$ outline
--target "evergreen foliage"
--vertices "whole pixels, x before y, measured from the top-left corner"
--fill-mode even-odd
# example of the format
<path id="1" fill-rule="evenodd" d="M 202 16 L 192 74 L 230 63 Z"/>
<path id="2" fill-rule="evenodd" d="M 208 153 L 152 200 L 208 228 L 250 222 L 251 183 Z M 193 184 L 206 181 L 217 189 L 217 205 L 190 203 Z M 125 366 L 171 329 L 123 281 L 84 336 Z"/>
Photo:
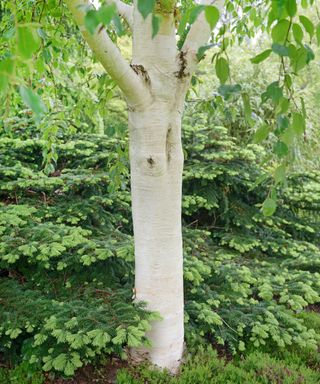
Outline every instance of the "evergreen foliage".
<path id="1" fill-rule="evenodd" d="M 305 174 L 303 184 L 299 173 L 289 179 L 290 188 L 283 192 L 278 191 L 282 204 L 273 217 L 265 217 L 259 208 L 268 190 L 268 180 L 256 188 L 255 181 L 264 175 L 256 164 L 264 154 L 263 149 L 255 145 L 239 148 L 232 138 L 227 137 L 225 127 L 215 127 L 209 130 L 203 117 L 195 116 L 185 126 L 185 147 L 188 154 L 185 168 L 183 205 L 187 227 L 198 227 L 185 237 L 186 252 L 194 256 L 198 275 L 188 273 L 188 257 L 186 264 L 187 297 L 186 310 L 189 317 L 188 326 L 193 337 L 201 334 L 233 349 L 245 350 L 247 343 L 258 347 L 267 343 L 280 347 L 296 344 L 316 349 L 316 341 L 319 336 L 313 330 L 309 330 L 295 314 L 310 304 L 319 302 L 319 211 L 316 205 L 319 200 L 319 173 Z"/>
<path id="2" fill-rule="evenodd" d="M 149 343 L 145 334 L 158 315 L 147 312 L 142 304 L 132 304 L 133 270 L 133 245 L 126 141 L 97 135 L 80 135 L 66 136 L 57 132 L 55 169 L 44 168 L 42 155 L 47 142 L 39 139 L 38 131 L 25 119 L 6 135 L 0 136 L 0 235 L 0 352 L 10 360 L 22 358 L 47 370 L 55 370 L 71 376 L 83 364 L 96 361 L 104 354 L 113 353 L 125 357 L 127 348 Z M 264 149 L 255 145 L 239 148 L 223 127 L 211 127 L 200 114 L 187 118 L 184 131 L 185 153 L 184 191 L 183 206 L 184 212 L 185 290 L 187 338 L 189 345 L 203 341 L 224 345 L 232 353 L 265 346 L 284 348 L 293 345 L 310 350 L 316 350 L 319 335 L 300 313 L 309 305 L 320 301 L 319 248 L 319 227 L 320 175 L 316 172 L 294 175 L 288 180 L 289 190 L 278 192 L 282 204 L 274 216 L 264 217 L 260 206 L 268 190 L 268 178 L 258 187 L 254 182 L 265 175 L 257 166 Z"/>

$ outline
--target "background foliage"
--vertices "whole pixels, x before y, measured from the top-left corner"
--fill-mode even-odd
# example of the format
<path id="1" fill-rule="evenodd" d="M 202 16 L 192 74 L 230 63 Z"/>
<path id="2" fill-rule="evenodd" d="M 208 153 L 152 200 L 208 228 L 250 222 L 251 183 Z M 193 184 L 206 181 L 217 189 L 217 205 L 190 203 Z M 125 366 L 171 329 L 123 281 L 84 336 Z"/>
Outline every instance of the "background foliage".
<path id="1" fill-rule="evenodd" d="M 60 136 L 56 148 L 58 159 L 55 171 L 45 174 L 41 155 L 47 142 L 37 139 L 38 131 L 31 122 L 22 119 L 10 136 L 1 135 L 1 244 L 1 349 L 7 358 L 16 360 L 22 358 L 47 370 L 53 369 L 71 376 L 75 369 L 107 353 L 126 354 L 126 346 L 136 346 L 146 342 L 145 333 L 156 314 L 149 314 L 140 306 L 131 304 L 133 277 L 133 250 L 128 177 L 127 142 L 98 135 Z M 292 175 L 288 181 L 290 188 L 278 192 L 283 205 L 273 217 L 265 217 L 260 209 L 262 199 L 269 182 L 267 178 L 261 186 L 254 185 L 264 172 L 255 164 L 265 151 L 255 144 L 240 148 L 223 127 L 209 125 L 207 115 L 193 113 L 184 120 L 184 146 L 186 153 L 183 206 L 184 216 L 186 326 L 188 343 L 192 345 L 201 342 L 224 345 L 225 350 L 234 353 L 255 347 L 287 348 L 292 345 L 311 351 L 316 351 L 320 335 L 298 314 L 309 305 L 319 302 L 319 238 L 320 176 L 317 172 Z"/>
<path id="2" fill-rule="evenodd" d="M 189 93 L 183 133 L 185 156 L 183 211 L 184 233 L 184 261 L 187 345 L 192 354 L 179 379 L 183 383 L 235 380 L 247 383 L 273 381 L 317 383 L 319 366 L 319 316 L 309 311 L 318 309 L 320 291 L 319 258 L 320 185 L 319 160 L 313 153 L 319 149 L 319 124 L 318 120 L 319 84 L 317 50 L 315 43 L 319 42 L 318 14 L 307 9 L 313 2 L 304 1 L 293 16 L 288 1 L 266 2 L 271 8 L 256 8 L 248 1 L 246 11 L 236 24 L 226 18 L 227 28 L 218 27 L 211 50 L 204 50 L 200 68 L 192 80 L 192 88 Z M 114 83 L 103 71 L 83 42 L 76 28 L 70 23 L 67 10 L 55 0 L 45 1 L 40 8 L 34 1 L 1 2 L 0 69 L 0 307 L 0 361 L 6 364 L 23 363 L 10 373 L 10 380 L 28 381 L 32 369 L 50 371 L 69 376 L 85 364 L 102 362 L 110 354 L 126 358 L 129 347 L 148 343 L 145 333 L 158 315 L 147 312 L 142 304 L 132 304 L 133 289 L 133 249 L 128 168 L 125 105 Z M 152 373 L 143 368 L 118 372 L 118 383 L 157 382 L 177 382 L 165 374 Z M 109 26 L 113 39 L 118 41 L 126 57 L 130 56 L 130 42 L 121 34 L 113 21 Z M 202 351 L 191 349 L 198 344 L 211 345 L 226 356 L 235 356 L 235 361 L 226 366 L 210 348 Z M 285 155 L 274 148 L 293 127 L 297 129 Z M 180 19 L 189 20 L 181 32 L 180 45 L 190 25 L 189 3 L 184 1 L 178 13 Z M 285 367 L 256 349 L 286 358 Z M 281 41 L 283 33 L 276 34 L 279 24 L 288 26 L 291 22 L 286 41 Z M 271 31 L 272 42 L 263 34 L 252 43 L 257 30 Z M 258 65 L 247 63 L 260 61 L 258 54 L 267 50 L 269 57 Z M 298 78 L 296 71 L 298 49 L 302 55 Z M 44 381 L 42 375 L 35 375 L 33 384 Z M 298 126 L 293 123 L 294 113 L 300 113 Z M 237 13 L 237 8 L 229 2 L 229 13 Z M 290 110 L 281 109 L 290 98 Z M 314 371 L 299 367 L 301 361 Z M 279 207 L 272 217 L 276 199 Z M 0 371 L 6 381 L 9 372 Z M 299 17 L 306 16 L 313 26 Z"/>

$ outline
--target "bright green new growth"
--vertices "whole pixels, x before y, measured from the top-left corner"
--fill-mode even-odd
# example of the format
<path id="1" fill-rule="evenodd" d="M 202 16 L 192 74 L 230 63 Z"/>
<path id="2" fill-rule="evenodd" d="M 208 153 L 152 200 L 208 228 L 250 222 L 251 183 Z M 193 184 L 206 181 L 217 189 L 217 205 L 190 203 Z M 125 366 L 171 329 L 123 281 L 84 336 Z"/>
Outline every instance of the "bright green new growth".
<path id="1" fill-rule="evenodd" d="M 156 12 L 162 13 L 165 14 L 169 14 L 174 13 L 177 1 L 175 0 L 157 0 L 156 5 Z"/>
<path id="2" fill-rule="evenodd" d="M 128 186 L 126 141 L 93 135 L 62 136 L 57 146 L 59 158 L 56 170 L 47 176 L 42 171 L 42 149 L 46 142 L 32 138 L 38 133 L 24 121 L 15 123 L 16 137 L 1 136 L 0 228 L 1 232 L 0 253 L 1 282 L 0 343 L 6 356 L 12 357 L 16 354 L 39 367 L 72 375 L 77 368 L 89 362 L 95 362 L 102 355 L 112 353 L 125 357 L 127 347 L 146 343 L 145 334 L 154 315 L 146 313 L 143 307 L 131 304 L 133 280 L 133 264 L 132 229 Z M 231 354 L 249 349 L 269 347 L 283 349 L 293 346 L 308 350 L 315 350 L 319 337 L 312 325 L 296 314 L 309 305 L 319 301 L 319 240 L 320 178 L 317 172 L 292 176 L 287 193 L 278 192 L 284 203 L 273 218 L 265 218 L 259 208 L 266 185 L 251 190 L 262 171 L 255 164 L 264 151 L 255 145 L 240 149 L 226 133 L 226 128 L 208 126 L 203 116 L 194 113 L 185 121 L 184 138 L 186 153 L 183 206 L 184 216 L 184 269 L 186 292 L 186 334 L 188 345 L 211 341 L 222 344 Z M 124 168 L 116 169 L 120 157 Z"/>

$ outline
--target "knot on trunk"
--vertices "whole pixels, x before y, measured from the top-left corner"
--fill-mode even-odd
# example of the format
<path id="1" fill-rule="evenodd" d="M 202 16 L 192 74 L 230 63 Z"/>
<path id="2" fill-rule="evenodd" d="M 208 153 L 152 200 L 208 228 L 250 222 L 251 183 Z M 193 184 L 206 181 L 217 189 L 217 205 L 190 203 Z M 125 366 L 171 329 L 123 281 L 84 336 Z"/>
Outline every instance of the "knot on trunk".
<path id="1" fill-rule="evenodd" d="M 151 168 L 152 168 L 155 162 L 152 157 L 151 155 L 148 159 L 147 157 L 147 162 L 148 162 Z"/>
<path id="2" fill-rule="evenodd" d="M 148 176 L 152 176 L 156 177 L 163 176 L 167 171 L 167 159 L 166 154 L 157 153 L 155 154 L 146 154 L 142 155 L 142 154 L 137 157 L 135 162 L 140 173 Z"/>

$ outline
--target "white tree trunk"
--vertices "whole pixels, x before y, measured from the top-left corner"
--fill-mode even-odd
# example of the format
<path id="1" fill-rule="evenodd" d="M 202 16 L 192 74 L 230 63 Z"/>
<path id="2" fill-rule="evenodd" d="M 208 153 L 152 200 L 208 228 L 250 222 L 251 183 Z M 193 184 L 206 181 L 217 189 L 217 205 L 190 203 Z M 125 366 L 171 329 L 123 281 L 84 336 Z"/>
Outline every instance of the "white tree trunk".
<path id="1" fill-rule="evenodd" d="M 182 357 L 184 340 L 183 311 L 183 266 L 181 220 L 181 207 L 183 156 L 181 144 L 181 117 L 177 110 L 172 110 L 173 105 L 168 102 L 154 102 L 147 110 L 129 113 L 130 144 L 131 184 L 135 248 L 135 292 L 137 300 L 147 302 L 149 309 L 160 312 L 162 320 L 153 324 L 152 329 L 148 336 L 152 343 L 152 349 L 135 351 L 135 356 L 147 357 L 153 363 L 160 367 L 175 371 Z"/>
<path id="2" fill-rule="evenodd" d="M 132 30 L 132 63 L 126 62 L 104 28 L 97 28 L 92 36 L 84 26 L 85 9 L 90 5 L 90 0 L 65 0 L 86 40 L 104 67 L 117 83 L 127 98 L 129 113 L 130 150 L 132 205 L 135 247 L 135 285 L 136 299 L 147 302 L 149 309 L 160 312 L 163 319 L 153 324 L 152 329 L 148 335 L 152 343 L 152 349 L 134 351 L 135 357 L 141 356 L 149 358 L 154 364 L 175 372 L 182 358 L 184 339 L 183 312 L 183 266 L 181 220 L 181 201 L 183 158 L 181 142 L 181 120 L 185 96 L 193 73 L 197 63 L 197 50 L 209 39 L 210 29 L 202 13 L 192 26 L 181 51 L 177 51 L 174 9 L 175 1 L 157 1 L 157 10 L 162 16 L 159 32 L 152 38 L 152 16 L 150 15 L 144 20 L 137 7 L 137 0 L 133 0 L 133 6 L 126 5 L 120 0 L 107 0 L 116 4 L 120 15 L 124 16 Z M 212 4 L 217 0 L 201 0 L 201 4 Z"/>
<path id="3" fill-rule="evenodd" d="M 135 108 L 129 108 L 130 160 L 132 204 L 135 248 L 135 287 L 136 299 L 148 302 L 148 308 L 160 313 L 162 320 L 154 323 L 148 336 L 152 343 L 152 348 L 136 350 L 133 355 L 146 357 L 153 363 L 160 367 L 170 369 L 173 373 L 178 368 L 183 352 L 184 341 L 183 264 L 181 222 L 182 176 L 183 166 L 183 154 L 181 140 L 181 120 L 187 86 L 186 76 L 181 71 L 180 58 L 176 47 L 174 19 L 172 15 L 164 16 L 158 34 L 152 39 L 151 15 L 145 21 L 135 7 L 134 21 L 132 67 L 139 76 L 144 79 L 150 96 L 149 101 Z"/>

